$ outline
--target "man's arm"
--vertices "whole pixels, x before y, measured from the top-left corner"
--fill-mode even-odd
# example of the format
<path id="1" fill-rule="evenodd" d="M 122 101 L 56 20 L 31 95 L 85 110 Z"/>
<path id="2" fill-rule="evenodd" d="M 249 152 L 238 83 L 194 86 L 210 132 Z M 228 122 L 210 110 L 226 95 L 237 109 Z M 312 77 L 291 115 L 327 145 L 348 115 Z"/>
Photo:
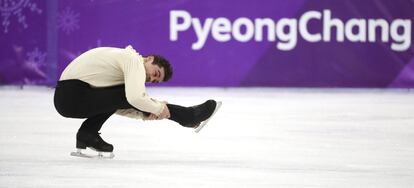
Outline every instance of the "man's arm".
<path id="1" fill-rule="evenodd" d="M 138 109 L 142 111 L 148 112 L 157 115 L 155 116 L 166 118 L 167 113 L 169 117 L 169 114 L 167 107 L 164 103 L 158 101 L 150 98 L 146 93 L 145 86 L 145 78 L 146 80 L 145 69 L 143 63 L 143 58 L 132 49 L 125 49 L 124 53 L 125 57 L 125 62 L 122 62 L 122 70 L 124 74 L 125 87 L 126 97 L 128 102 L 133 106 Z"/>

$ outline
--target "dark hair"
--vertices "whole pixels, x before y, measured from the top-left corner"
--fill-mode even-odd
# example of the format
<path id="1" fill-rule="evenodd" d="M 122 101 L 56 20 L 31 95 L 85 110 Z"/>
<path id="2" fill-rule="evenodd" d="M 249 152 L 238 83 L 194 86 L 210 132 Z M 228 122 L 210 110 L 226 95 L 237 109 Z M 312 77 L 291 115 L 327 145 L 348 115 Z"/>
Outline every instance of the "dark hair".
<path id="1" fill-rule="evenodd" d="M 171 65 L 168 60 L 163 57 L 159 55 L 150 55 L 154 57 L 154 59 L 153 64 L 157 65 L 161 68 L 164 68 L 164 77 L 163 81 L 167 81 L 170 80 L 173 74 L 173 69 Z"/>

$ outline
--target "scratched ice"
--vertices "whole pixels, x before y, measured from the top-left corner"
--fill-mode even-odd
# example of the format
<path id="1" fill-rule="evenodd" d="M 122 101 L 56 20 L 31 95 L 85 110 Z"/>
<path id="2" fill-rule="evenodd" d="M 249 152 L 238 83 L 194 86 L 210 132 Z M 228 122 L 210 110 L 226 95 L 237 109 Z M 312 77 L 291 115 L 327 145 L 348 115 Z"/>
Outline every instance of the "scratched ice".
<path id="1" fill-rule="evenodd" d="M 113 115 L 102 128 L 102 137 L 115 146 L 116 157 L 111 160 L 88 159 L 71 157 L 69 153 L 75 149 L 75 134 L 82 120 L 61 118 L 53 109 L 53 89 L 27 87 L 22 90 L 11 87 L 0 87 L 0 187 L 142 187 L 148 188 L 159 187 L 226 187 L 377 187 L 410 187 L 414 185 L 414 92 L 405 90 L 334 90 L 282 89 L 156 88 L 148 88 L 149 95 L 177 104 L 190 105 L 201 103 L 206 99 L 213 98 L 224 101 L 222 108 L 203 130 L 197 134 L 170 121 L 143 122 Z"/>

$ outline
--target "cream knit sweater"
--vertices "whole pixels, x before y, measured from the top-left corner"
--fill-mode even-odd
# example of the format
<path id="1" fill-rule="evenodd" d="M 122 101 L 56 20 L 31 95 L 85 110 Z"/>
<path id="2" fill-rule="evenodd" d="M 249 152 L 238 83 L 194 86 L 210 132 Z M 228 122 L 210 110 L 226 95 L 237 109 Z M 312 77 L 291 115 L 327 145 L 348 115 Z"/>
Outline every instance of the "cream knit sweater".
<path id="1" fill-rule="evenodd" d="M 71 62 L 64 70 L 59 80 L 77 79 L 85 82 L 89 84 L 93 87 L 105 87 L 125 84 L 125 91 L 127 100 L 131 105 L 140 110 L 158 115 L 162 112 L 164 107 L 163 103 L 151 98 L 146 94 L 145 85 L 146 76 L 145 71 L 143 57 L 132 48 L 132 46 L 127 46 L 125 49 L 109 47 L 101 47 L 90 50 L 82 54 Z M 117 113 L 118 114 L 133 118 L 142 118 L 142 114 L 133 109 L 129 109 L 125 110 L 118 110 Z"/>

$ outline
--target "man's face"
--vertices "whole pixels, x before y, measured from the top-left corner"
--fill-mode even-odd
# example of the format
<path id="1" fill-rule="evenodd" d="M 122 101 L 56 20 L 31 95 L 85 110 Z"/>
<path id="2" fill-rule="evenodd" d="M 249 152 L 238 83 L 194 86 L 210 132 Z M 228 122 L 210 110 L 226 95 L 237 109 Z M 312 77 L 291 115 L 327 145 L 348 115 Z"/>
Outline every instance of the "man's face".
<path id="1" fill-rule="evenodd" d="M 159 83 L 163 81 L 165 72 L 163 66 L 162 68 L 157 65 L 153 64 L 152 65 L 152 61 L 151 63 L 147 63 L 146 67 L 145 65 L 146 71 L 146 82 L 157 83 Z"/>

